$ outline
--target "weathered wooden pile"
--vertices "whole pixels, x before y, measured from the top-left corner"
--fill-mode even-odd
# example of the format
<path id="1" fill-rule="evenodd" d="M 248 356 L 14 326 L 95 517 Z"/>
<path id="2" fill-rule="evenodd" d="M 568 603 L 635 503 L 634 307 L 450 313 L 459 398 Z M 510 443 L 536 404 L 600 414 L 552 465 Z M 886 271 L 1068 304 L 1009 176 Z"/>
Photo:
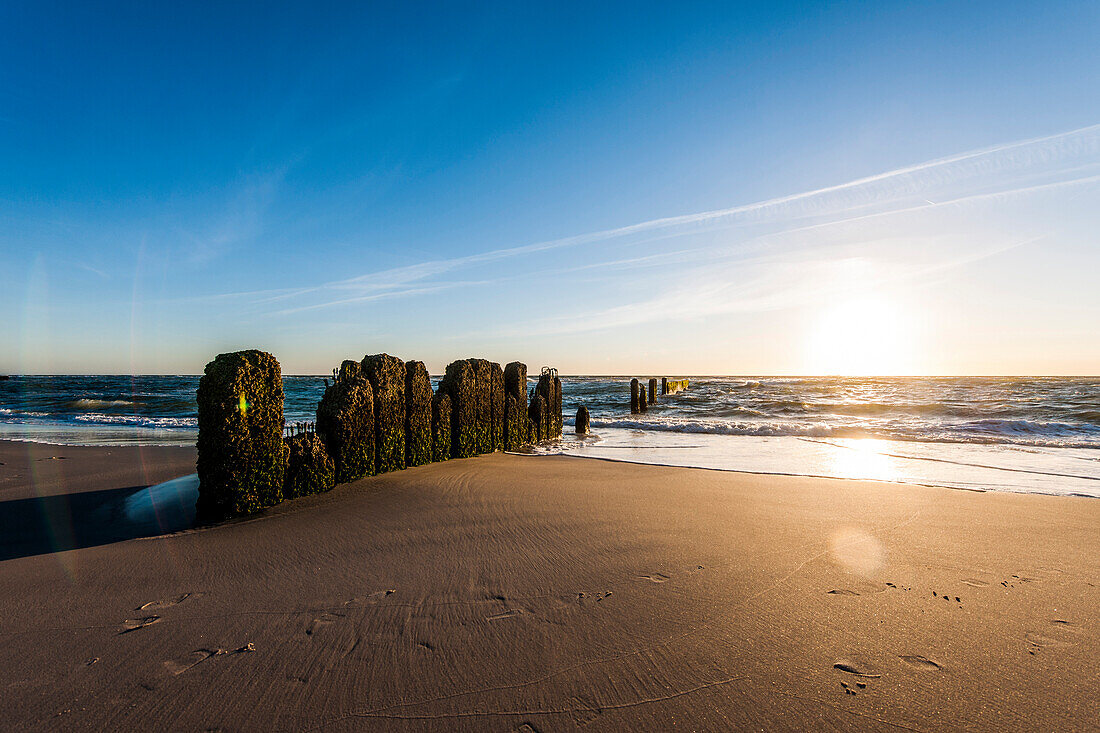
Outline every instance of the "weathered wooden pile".
<path id="1" fill-rule="evenodd" d="M 403 360 L 386 354 L 367 355 L 360 361 L 344 360 L 318 404 L 316 424 L 302 423 L 286 428 L 283 417 L 284 397 L 279 363 L 270 353 L 249 350 L 220 355 L 207 365 L 198 387 L 198 515 L 206 521 L 251 514 L 290 498 L 327 491 L 338 483 L 427 463 L 517 448 L 562 434 L 562 391 L 556 370 L 544 368 L 528 402 L 526 365 L 516 361 L 503 367 L 483 359 L 465 359 L 451 363 L 434 394 L 424 362 Z"/>
<path id="2" fill-rule="evenodd" d="M 578 435 L 585 435 L 590 433 L 590 415 L 588 409 L 582 405 L 577 410 L 575 421 L 575 433 Z"/>
<path id="3" fill-rule="evenodd" d="M 662 378 L 662 395 L 673 394 L 687 389 L 689 385 L 689 379 L 675 380 L 670 380 L 666 378 Z"/>
<path id="4" fill-rule="evenodd" d="M 646 412 L 648 406 L 657 403 L 657 378 L 648 379 L 648 393 L 646 386 L 640 383 L 638 379 L 634 377 L 631 381 L 631 399 L 630 404 L 631 414 L 638 414 Z M 661 382 L 661 395 L 675 394 L 680 391 L 687 389 L 689 380 L 670 380 L 662 377 Z"/>

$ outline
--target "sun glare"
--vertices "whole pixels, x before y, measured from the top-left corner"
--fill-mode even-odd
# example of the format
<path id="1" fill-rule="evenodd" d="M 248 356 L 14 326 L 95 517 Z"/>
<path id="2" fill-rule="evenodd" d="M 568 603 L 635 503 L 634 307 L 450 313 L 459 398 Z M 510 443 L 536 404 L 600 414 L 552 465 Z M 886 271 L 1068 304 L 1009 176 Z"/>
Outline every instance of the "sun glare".
<path id="1" fill-rule="evenodd" d="M 865 298 L 846 301 L 825 310 L 818 320 L 809 340 L 807 360 L 809 373 L 827 375 L 848 375 L 857 376 L 914 374 L 916 350 L 911 322 L 893 303 L 877 298 Z"/>

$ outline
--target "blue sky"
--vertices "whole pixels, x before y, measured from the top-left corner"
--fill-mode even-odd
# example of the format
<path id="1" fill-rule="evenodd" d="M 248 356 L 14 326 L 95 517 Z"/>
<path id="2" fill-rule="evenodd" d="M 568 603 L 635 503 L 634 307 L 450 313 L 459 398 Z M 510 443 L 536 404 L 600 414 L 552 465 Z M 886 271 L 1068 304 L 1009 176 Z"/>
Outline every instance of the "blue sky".
<path id="1" fill-rule="evenodd" d="M 342 359 L 382 351 L 425 360 L 433 371 L 465 355 L 557 365 L 565 373 L 1096 373 L 1100 360 L 1100 94 L 1100 5 L 1089 3 L 559 4 L 540 9 L 523 5 L 343 6 L 318 4 L 136 4 L 89 10 L 81 4 L 5 4 L 0 14 L 0 343 L 0 373 L 196 373 L 218 352 L 256 346 L 276 353 L 288 373 L 325 373 Z"/>

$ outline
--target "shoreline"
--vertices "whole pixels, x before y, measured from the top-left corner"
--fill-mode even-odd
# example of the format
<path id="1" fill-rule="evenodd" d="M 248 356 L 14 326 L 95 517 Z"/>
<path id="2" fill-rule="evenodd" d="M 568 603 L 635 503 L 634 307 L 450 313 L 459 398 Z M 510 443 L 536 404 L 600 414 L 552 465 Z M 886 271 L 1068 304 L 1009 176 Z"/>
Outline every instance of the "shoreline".
<path id="1" fill-rule="evenodd" d="M 875 482 L 768 475 L 538 456 L 538 462 L 499 453 L 417 467 L 341 485 L 329 493 L 285 502 L 253 518 L 127 541 L 108 538 L 66 552 L 6 553 L 0 565 L 0 684 L 13 691 L 7 722 L 14 727 L 115 728 L 235 728 L 357 730 L 667 729 L 681 723 L 701 729 L 798 728 L 948 730 L 1089 729 L 1100 713 L 1091 683 L 1100 671 L 1099 505 L 1039 495 L 962 491 Z M 40 495 L 73 499 L 170 475 L 194 459 L 187 449 L 82 449 L 59 461 L 48 448 L 31 457 L 57 480 L 36 485 L 8 480 L 14 463 L 0 442 L 0 503 L 35 503 Z"/>
<path id="2" fill-rule="evenodd" d="M 788 471 L 770 471 L 714 466 L 668 463 L 595 455 L 583 455 L 563 451 L 554 453 L 504 451 L 510 455 L 537 457 L 560 456 L 625 464 L 709 471 L 716 471 L 740 474 L 767 476 L 796 477 L 837 481 L 872 481 L 903 486 L 913 486 L 948 489 L 981 493 L 987 492 L 1092 499 L 1100 498 L 1100 494 L 1092 494 L 1077 492 L 1060 493 L 1035 489 L 1014 489 L 997 486 L 987 487 L 972 487 L 914 480 L 850 477 Z M 134 450 L 146 449 L 169 450 L 194 450 L 194 444 L 164 444 L 68 444 L 6 438 L 0 438 L 0 450 L 5 444 L 20 445 L 31 445 L 57 449 Z M 904 460 L 925 461 L 1056 478 L 1063 478 L 1098 481 L 1096 477 L 1024 470 L 1015 468 L 964 464 L 945 459 L 887 454 L 883 455 Z M 811 443 L 824 443 L 817 440 L 802 438 L 794 439 Z M 748 436 L 722 436 L 736 439 Z M 847 450 L 852 450 L 846 446 L 837 446 Z"/>

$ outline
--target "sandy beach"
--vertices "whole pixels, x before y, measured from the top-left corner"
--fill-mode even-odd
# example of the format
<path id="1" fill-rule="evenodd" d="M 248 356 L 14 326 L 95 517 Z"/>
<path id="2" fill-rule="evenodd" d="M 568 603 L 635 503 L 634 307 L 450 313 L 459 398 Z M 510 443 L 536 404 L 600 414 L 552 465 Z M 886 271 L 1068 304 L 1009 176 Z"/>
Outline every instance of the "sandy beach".
<path id="1" fill-rule="evenodd" d="M 80 448 L 0 442 L 0 686 L 4 691 L 3 727 L 18 730 L 649 730 L 1096 730 L 1100 716 L 1100 531 L 1100 502 L 1091 499 L 954 490 L 907 485 L 643 466 L 587 459 L 496 454 L 420 467 L 339 486 L 328 494 L 285 503 L 253 519 L 147 538 L 124 538 L 150 529 L 113 524 L 117 503 L 140 487 L 193 471 L 194 451 L 188 448 Z"/>

